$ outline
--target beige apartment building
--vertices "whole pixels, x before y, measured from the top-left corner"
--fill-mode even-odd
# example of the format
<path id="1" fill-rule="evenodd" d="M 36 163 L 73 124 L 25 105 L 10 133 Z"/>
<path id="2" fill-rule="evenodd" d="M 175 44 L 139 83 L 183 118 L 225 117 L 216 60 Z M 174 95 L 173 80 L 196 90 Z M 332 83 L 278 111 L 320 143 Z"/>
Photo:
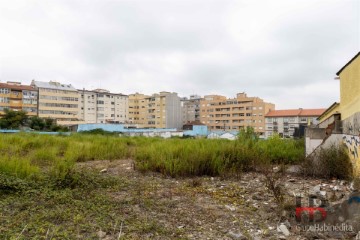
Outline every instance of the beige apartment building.
<path id="1" fill-rule="evenodd" d="M 78 116 L 79 100 L 79 95 L 77 90 L 70 84 L 63 84 L 58 82 L 52 81 L 48 82 L 34 81 L 34 79 L 30 85 L 38 90 L 38 116 L 42 118 L 51 118 L 56 120 L 57 124 L 62 125 L 71 125 L 85 122 L 79 120 Z"/>
<path id="2" fill-rule="evenodd" d="M 147 115 L 147 104 L 145 98 L 150 97 L 148 96 L 140 93 L 136 93 L 134 94 L 130 94 L 128 98 L 128 109 L 129 107 L 128 114 L 128 122 L 129 124 L 135 126 L 133 127 L 141 128 L 145 127 L 146 124 L 147 126 L 147 119 L 146 121 Z"/>
<path id="3" fill-rule="evenodd" d="M 147 121 L 146 128 L 171 128 L 182 129 L 181 105 L 180 98 L 175 92 L 167 92 L 163 91 L 158 94 L 157 93 L 145 98 L 147 105 Z"/>
<path id="4" fill-rule="evenodd" d="M 85 123 L 126 123 L 128 119 L 128 96 L 120 93 L 111 93 L 107 90 L 103 89 L 96 89 L 91 91 L 83 89 L 84 90 L 78 90 L 80 102 L 78 111 L 79 113 L 78 118 L 84 120 Z"/>
<path id="5" fill-rule="evenodd" d="M 4 115 L 4 109 L 9 109 L 15 111 L 23 111 L 27 112 L 27 115 L 32 116 L 37 116 L 37 111 L 38 91 L 34 88 L 30 86 L 26 85 L 21 85 L 21 82 L 8 82 L 6 83 L 0 83 L 0 115 Z"/>
<path id="6" fill-rule="evenodd" d="M 135 125 L 140 128 L 174 128 L 181 129 L 182 125 L 181 110 L 181 106 L 180 97 L 175 93 L 165 92 L 161 92 L 148 96 L 143 94 L 137 93 L 129 95 L 129 123 Z"/>
<path id="7" fill-rule="evenodd" d="M 202 99 L 200 101 L 200 118 L 202 123 L 207 125 L 210 130 L 217 130 L 236 131 L 248 126 L 253 128 L 261 137 L 265 137 L 265 115 L 271 110 L 275 110 L 275 105 L 271 103 L 268 103 L 257 97 L 248 97 L 246 93 L 238 93 L 236 98 L 226 98 L 225 96 L 215 95 L 207 95 Z"/>

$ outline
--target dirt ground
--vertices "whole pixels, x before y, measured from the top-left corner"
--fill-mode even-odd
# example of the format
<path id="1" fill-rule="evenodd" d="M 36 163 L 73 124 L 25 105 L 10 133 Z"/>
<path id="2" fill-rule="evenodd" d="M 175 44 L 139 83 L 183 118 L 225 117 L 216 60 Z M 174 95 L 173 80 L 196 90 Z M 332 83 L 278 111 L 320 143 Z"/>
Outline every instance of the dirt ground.
<path id="1" fill-rule="evenodd" d="M 245 173 L 234 179 L 222 179 L 218 177 L 180 178 L 168 178 L 156 173 L 141 173 L 135 170 L 133 160 L 103 161 L 93 161 L 78 164 L 78 168 L 95 170 L 102 174 L 121 177 L 127 184 L 125 189 L 116 192 L 108 191 L 109 195 L 123 204 L 128 203 L 123 211 L 127 216 L 142 219 L 143 225 L 138 230 L 131 226 L 123 226 L 121 232 L 121 239 L 133 238 L 146 239 L 355 239 L 358 230 L 336 232 L 312 231 L 305 231 L 300 229 L 295 220 L 295 195 L 305 195 L 318 190 L 334 204 L 339 203 L 348 197 L 352 191 L 350 183 L 338 180 L 327 180 L 307 178 L 294 173 L 287 172 L 281 180 L 281 185 L 284 190 L 285 201 L 283 208 L 279 207 L 272 194 L 265 186 L 263 176 L 258 173 Z M 99 239 L 118 239 L 113 234 L 99 231 Z"/>

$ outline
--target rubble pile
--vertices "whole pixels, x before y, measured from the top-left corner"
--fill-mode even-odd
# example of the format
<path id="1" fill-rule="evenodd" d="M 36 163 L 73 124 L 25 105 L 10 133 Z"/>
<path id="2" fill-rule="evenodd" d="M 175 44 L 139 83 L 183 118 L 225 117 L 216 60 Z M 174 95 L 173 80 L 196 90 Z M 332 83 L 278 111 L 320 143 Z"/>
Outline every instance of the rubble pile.
<path id="1" fill-rule="evenodd" d="M 329 180 L 310 178 L 299 175 L 298 171 L 288 171 L 278 180 L 283 196 L 283 203 L 279 204 L 270 190 L 266 187 L 264 175 L 256 172 L 244 173 L 235 179 L 223 179 L 219 177 L 179 178 L 170 178 L 154 173 L 148 173 L 144 174 L 131 170 L 132 162 L 116 161 L 107 163 L 103 161 L 92 165 L 102 174 L 109 174 L 124 178 L 128 187 L 119 191 L 109 193 L 112 197 L 124 205 L 124 219 L 129 218 L 144 219 L 145 223 L 151 220 L 153 225 L 162 229 L 163 233 L 155 229 L 145 233 L 141 233 L 135 228 L 129 229 L 124 225 L 123 233 L 125 238 L 176 239 L 295 239 L 355 239 L 360 230 L 358 212 L 360 213 L 360 203 L 352 183 L 341 180 Z M 304 207 L 323 208 L 326 213 L 326 218 L 323 222 L 321 212 L 315 212 L 313 217 L 306 211 L 297 219 L 297 207 Z M 104 239 L 113 239 L 108 234 Z M 337 227 L 334 232 L 331 227 Z M 311 220 L 306 222 L 306 217 Z"/>

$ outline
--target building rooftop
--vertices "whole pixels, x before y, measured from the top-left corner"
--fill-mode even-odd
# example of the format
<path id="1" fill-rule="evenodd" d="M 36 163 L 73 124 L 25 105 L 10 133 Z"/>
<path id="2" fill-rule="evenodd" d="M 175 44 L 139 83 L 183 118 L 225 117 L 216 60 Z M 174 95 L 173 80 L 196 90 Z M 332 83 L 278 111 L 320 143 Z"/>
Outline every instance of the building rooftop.
<path id="1" fill-rule="evenodd" d="M 36 91 L 36 89 L 31 86 L 27 85 L 16 84 L 8 83 L 0 83 L 0 88 L 6 88 L 16 90 L 29 90 Z"/>
<path id="2" fill-rule="evenodd" d="M 282 117 L 301 116 L 312 116 L 317 117 L 324 113 L 327 110 L 325 109 L 303 109 L 299 108 L 301 109 L 296 109 L 278 110 L 273 110 L 268 113 L 265 117 Z"/>
<path id="3" fill-rule="evenodd" d="M 90 93 L 99 93 L 112 95 L 127 96 L 128 96 L 128 95 L 120 93 L 112 93 L 108 90 L 104 89 L 99 89 L 89 90 L 83 89 L 79 89 L 76 91 L 83 93 L 83 92 Z"/>
<path id="4" fill-rule="evenodd" d="M 62 84 L 58 82 L 53 81 L 47 82 L 35 81 L 33 80 L 31 84 L 32 86 L 36 86 L 38 88 L 44 88 L 51 89 L 62 90 L 73 91 L 77 91 L 76 87 L 75 89 L 71 84 Z"/>
<path id="5" fill-rule="evenodd" d="M 350 64 L 360 55 L 360 52 L 358 53 L 349 61 L 335 74 L 338 76 L 339 76 L 342 71 Z"/>

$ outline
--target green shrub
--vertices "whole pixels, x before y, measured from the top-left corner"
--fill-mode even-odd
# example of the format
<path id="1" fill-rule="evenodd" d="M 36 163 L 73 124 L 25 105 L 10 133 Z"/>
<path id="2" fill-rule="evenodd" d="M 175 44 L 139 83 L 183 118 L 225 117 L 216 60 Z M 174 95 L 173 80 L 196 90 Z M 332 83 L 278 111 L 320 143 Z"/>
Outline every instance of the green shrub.
<path id="1" fill-rule="evenodd" d="M 320 148 L 319 150 L 309 157 L 306 160 L 303 164 L 303 170 L 306 175 L 316 176 L 326 178 L 332 178 L 345 179 L 349 180 L 353 178 L 353 167 L 350 159 L 348 155 L 346 147 L 342 144 L 338 145 L 333 144 L 327 148 Z"/>

